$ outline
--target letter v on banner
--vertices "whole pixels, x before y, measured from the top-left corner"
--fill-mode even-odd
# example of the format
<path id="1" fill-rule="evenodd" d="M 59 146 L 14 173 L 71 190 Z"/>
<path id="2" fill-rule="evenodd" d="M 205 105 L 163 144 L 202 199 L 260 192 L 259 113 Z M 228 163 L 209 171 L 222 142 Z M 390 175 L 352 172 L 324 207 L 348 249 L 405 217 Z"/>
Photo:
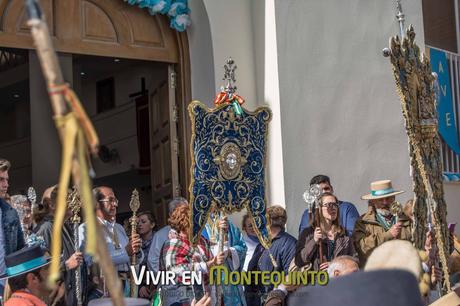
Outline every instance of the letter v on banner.
<path id="1" fill-rule="evenodd" d="M 429 54 L 432 70 L 432 71 L 437 73 L 439 86 L 439 95 L 437 98 L 437 104 L 439 127 L 439 133 L 450 149 L 454 151 L 458 155 L 460 155 L 460 148 L 456 123 L 455 119 L 451 83 L 451 79 L 449 74 L 450 70 L 448 65 L 446 52 L 433 48 L 429 48 Z"/>

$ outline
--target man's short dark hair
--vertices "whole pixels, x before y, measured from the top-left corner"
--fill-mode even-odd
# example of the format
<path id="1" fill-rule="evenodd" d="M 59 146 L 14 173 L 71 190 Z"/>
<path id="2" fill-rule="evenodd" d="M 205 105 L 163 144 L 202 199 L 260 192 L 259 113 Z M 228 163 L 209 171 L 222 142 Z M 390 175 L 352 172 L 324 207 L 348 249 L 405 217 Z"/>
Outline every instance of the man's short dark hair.
<path id="1" fill-rule="evenodd" d="M 39 268 L 34 270 L 20 275 L 15 277 L 10 278 L 8 279 L 8 283 L 11 289 L 11 292 L 15 292 L 19 290 L 26 289 L 28 284 L 27 283 L 27 276 L 30 272 L 31 273 L 35 275 L 40 279 L 41 279 L 40 273 L 41 267 Z"/>
<path id="2" fill-rule="evenodd" d="M 326 183 L 330 185 L 331 185 L 329 176 L 324 175 L 315 175 L 310 181 L 310 186 L 317 184 Z"/>
<path id="3" fill-rule="evenodd" d="M 99 205 L 100 201 L 104 199 L 105 197 L 101 190 L 104 188 L 108 188 L 113 190 L 114 189 L 108 186 L 98 186 L 93 188 L 93 195 L 96 202 L 95 204 L 95 208 L 98 209 L 99 209 L 100 206 Z"/>

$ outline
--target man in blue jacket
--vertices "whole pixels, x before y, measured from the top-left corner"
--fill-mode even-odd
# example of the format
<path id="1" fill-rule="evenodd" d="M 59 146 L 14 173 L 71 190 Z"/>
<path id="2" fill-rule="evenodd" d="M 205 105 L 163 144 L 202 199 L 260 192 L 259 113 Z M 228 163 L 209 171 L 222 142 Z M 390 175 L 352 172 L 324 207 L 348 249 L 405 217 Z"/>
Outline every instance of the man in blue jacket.
<path id="1" fill-rule="evenodd" d="M 340 224 L 346 229 L 348 236 L 351 236 L 353 231 L 356 220 L 359 218 L 359 214 L 356 208 L 353 203 L 343 201 L 339 201 Z M 330 182 L 330 178 L 325 175 L 317 175 L 312 178 L 310 182 L 310 186 L 317 184 L 319 185 L 323 192 L 329 192 L 333 193 L 333 188 Z M 309 216 L 308 209 L 306 209 L 303 214 L 299 227 L 299 236 L 303 229 L 304 229 L 310 226 L 309 221 Z"/>
<path id="2" fill-rule="evenodd" d="M 25 244 L 24 238 L 21 225 L 17 211 L 8 204 L 3 198 L 7 195 L 9 184 L 9 177 L 8 172 L 11 166 L 10 162 L 4 159 L 0 159 L 0 274 L 4 274 L 6 272 L 5 259 L 6 256 L 23 248 Z M 4 283 L 0 281 L 0 294 L 3 295 L 3 289 Z"/>

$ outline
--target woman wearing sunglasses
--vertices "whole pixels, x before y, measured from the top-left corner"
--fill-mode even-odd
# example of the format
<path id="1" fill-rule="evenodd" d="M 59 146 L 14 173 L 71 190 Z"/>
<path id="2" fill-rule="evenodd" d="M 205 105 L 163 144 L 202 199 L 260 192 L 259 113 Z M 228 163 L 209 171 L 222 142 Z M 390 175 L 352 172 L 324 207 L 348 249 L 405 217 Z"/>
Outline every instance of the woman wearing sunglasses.
<path id="1" fill-rule="evenodd" d="M 327 270 L 330 261 L 335 258 L 342 255 L 347 255 L 356 257 L 352 241 L 346 234 L 345 230 L 339 223 L 339 214 L 338 199 L 332 193 L 326 192 L 319 197 L 319 214 L 315 213 L 312 224 L 301 232 L 296 247 L 295 263 L 299 268 L 311 263 L 313 270 Z M 319 257 L 322 252 L 323 258 Z"/>

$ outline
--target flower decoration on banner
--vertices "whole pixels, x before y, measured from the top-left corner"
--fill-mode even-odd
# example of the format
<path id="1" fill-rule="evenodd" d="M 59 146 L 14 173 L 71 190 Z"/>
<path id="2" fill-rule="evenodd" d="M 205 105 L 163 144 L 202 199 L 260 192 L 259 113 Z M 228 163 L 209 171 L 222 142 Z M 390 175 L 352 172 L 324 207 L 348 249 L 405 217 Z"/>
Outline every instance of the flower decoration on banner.
<path id="1" fill-rule="evenodd" d="M 138 6 L 139 8 L 143 8 L 148 9 L 149 13 L 153 15 L 159 14 L 166 15 L 170 18 L 170 27 L 171 27 L 180 32 L 184 31 L 191 23 L 189 14 L 190 10 L 188 6 L 187 0 L 124 0 L 129 4 Z"/>

